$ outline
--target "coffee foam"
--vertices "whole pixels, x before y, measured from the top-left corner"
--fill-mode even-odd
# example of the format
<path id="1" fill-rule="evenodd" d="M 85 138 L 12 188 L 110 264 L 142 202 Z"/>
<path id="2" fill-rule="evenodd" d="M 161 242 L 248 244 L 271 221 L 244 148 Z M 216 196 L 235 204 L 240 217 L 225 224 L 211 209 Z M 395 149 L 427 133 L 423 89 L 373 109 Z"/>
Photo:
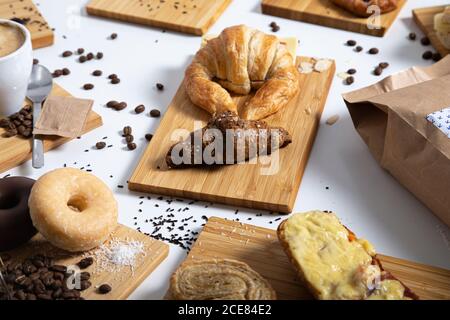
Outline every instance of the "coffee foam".
<path id="1" fill-rule="evenodd" d="M 0 58 L 11 54 L 16 51 L 22 46 L 25 41 L 25 37 L 22 31 L 17 27 L 13 25 L 4 23 L 0 23 Z"/>

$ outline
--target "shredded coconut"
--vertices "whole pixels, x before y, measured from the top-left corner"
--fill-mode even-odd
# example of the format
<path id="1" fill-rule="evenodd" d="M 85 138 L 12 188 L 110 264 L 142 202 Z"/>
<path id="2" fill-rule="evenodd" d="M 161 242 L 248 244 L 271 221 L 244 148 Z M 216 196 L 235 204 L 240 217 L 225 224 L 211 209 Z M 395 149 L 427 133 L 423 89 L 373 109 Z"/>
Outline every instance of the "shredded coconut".
<path id="1" fill-rule="evenodd" d="M 108 243 L 101 246 L 96 250 L 95 254 L 97 262 L 97 267 L 102 271 L 114 272 L 124 267 L 129 267 L 133 273 L 136 265 L 136 260 L 139 255 L 145 255 L 144 246 L 142 242 L 133 240 L 131 241 L 123 241 L 112 239 Z"/>

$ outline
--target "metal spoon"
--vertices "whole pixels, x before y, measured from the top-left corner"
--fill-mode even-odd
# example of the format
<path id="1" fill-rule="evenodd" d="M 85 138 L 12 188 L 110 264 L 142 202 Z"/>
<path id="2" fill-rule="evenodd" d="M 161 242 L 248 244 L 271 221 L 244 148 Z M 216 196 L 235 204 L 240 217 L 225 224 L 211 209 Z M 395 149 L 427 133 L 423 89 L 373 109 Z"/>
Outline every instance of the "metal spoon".
<path id="1" fill-rule="evenodd" d="M 41 111 L 43 102 L 51 92 L 53 82 L 53 78 L 50 72 L 44 67 L 40 65 L 33 65 L 32 71 L 28 86 L 27 97 L 33 104 L 33 128 L 39 118 Z M 37 135 L 33 135 L 32 154 L 32 166 L 37 169 L 44 167 L 44 154 L 43 141 L 35 136 Z"/>

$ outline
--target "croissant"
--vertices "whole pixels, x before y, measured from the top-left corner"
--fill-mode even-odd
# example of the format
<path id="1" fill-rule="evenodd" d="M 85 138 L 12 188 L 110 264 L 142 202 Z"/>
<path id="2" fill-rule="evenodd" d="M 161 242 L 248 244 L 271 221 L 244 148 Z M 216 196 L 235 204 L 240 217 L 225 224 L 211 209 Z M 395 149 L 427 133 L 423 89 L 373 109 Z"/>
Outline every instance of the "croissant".
<path id="1" fill-rule="evenodd" d="M 360 17 L 367 17 L 371 16 L 374 12 L 367 11 L 370 6 L 374 5 L 379 7 L 381 14 L 389 12 L 395 10 L 397 7 L 398 0 L 332 0 L 332 2 L 346 10 Z"/>
<path id="2" fill-rule="evenodd" d="M 289 52 L 285 44 L 281 43 L 277 37 L 270 35 L 243 25 L 228 27 L 216 38 L 209 40 L 205 46 L 199 50 L 185 74 L 185 87 L 190 100 L 195 104 L 213 115 L 227 111 L 238 113 L 237 106 L 227 90 L 237 94 L 248 95 L 253 88 L 258 90 L 254 96 L 242 107 L 241 118 L 251 120 L 258 120 L 267 117 L 283 108 L 298 91 L 299 85 L 299 72 L 294 62 L 294 58 Z"/>
<path id="3" fill-rule="evenodd" d="M 171 277 L 169 293 L 170 299 L 175 300 L 276 300 L 276 293 L 268 282 L 260 275 L 246 264 L 238 261 L 227 259 L 221 260 L 202 260 L 183 264 Z"/>

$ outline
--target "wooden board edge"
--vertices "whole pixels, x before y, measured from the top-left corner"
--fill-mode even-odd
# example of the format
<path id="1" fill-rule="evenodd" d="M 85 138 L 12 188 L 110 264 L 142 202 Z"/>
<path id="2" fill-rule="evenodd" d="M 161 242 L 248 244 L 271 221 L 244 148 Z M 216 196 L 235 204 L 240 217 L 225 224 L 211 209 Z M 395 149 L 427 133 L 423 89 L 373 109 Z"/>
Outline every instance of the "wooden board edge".
<path id="1" fill-rule="evenodd" d="M 222 6 L 217 9 L 215 13 L 204 25 L 200 27 L 201 34 L 199 34 L 197 35 L 203 36 L 212 26 L 220 17 L 225 11 L 229 6 L 231 4 L 232 0 L 223 0 Z"/>
<path id="2" fill-rule="evenodd" d="M 50 46 L 54 44 L 54 34 L 52 31 L 51 33 L 47 35 L 44 37 L 32 39 L 32 45 L 33 49 L 37 49 L 46 47 Z"/>

